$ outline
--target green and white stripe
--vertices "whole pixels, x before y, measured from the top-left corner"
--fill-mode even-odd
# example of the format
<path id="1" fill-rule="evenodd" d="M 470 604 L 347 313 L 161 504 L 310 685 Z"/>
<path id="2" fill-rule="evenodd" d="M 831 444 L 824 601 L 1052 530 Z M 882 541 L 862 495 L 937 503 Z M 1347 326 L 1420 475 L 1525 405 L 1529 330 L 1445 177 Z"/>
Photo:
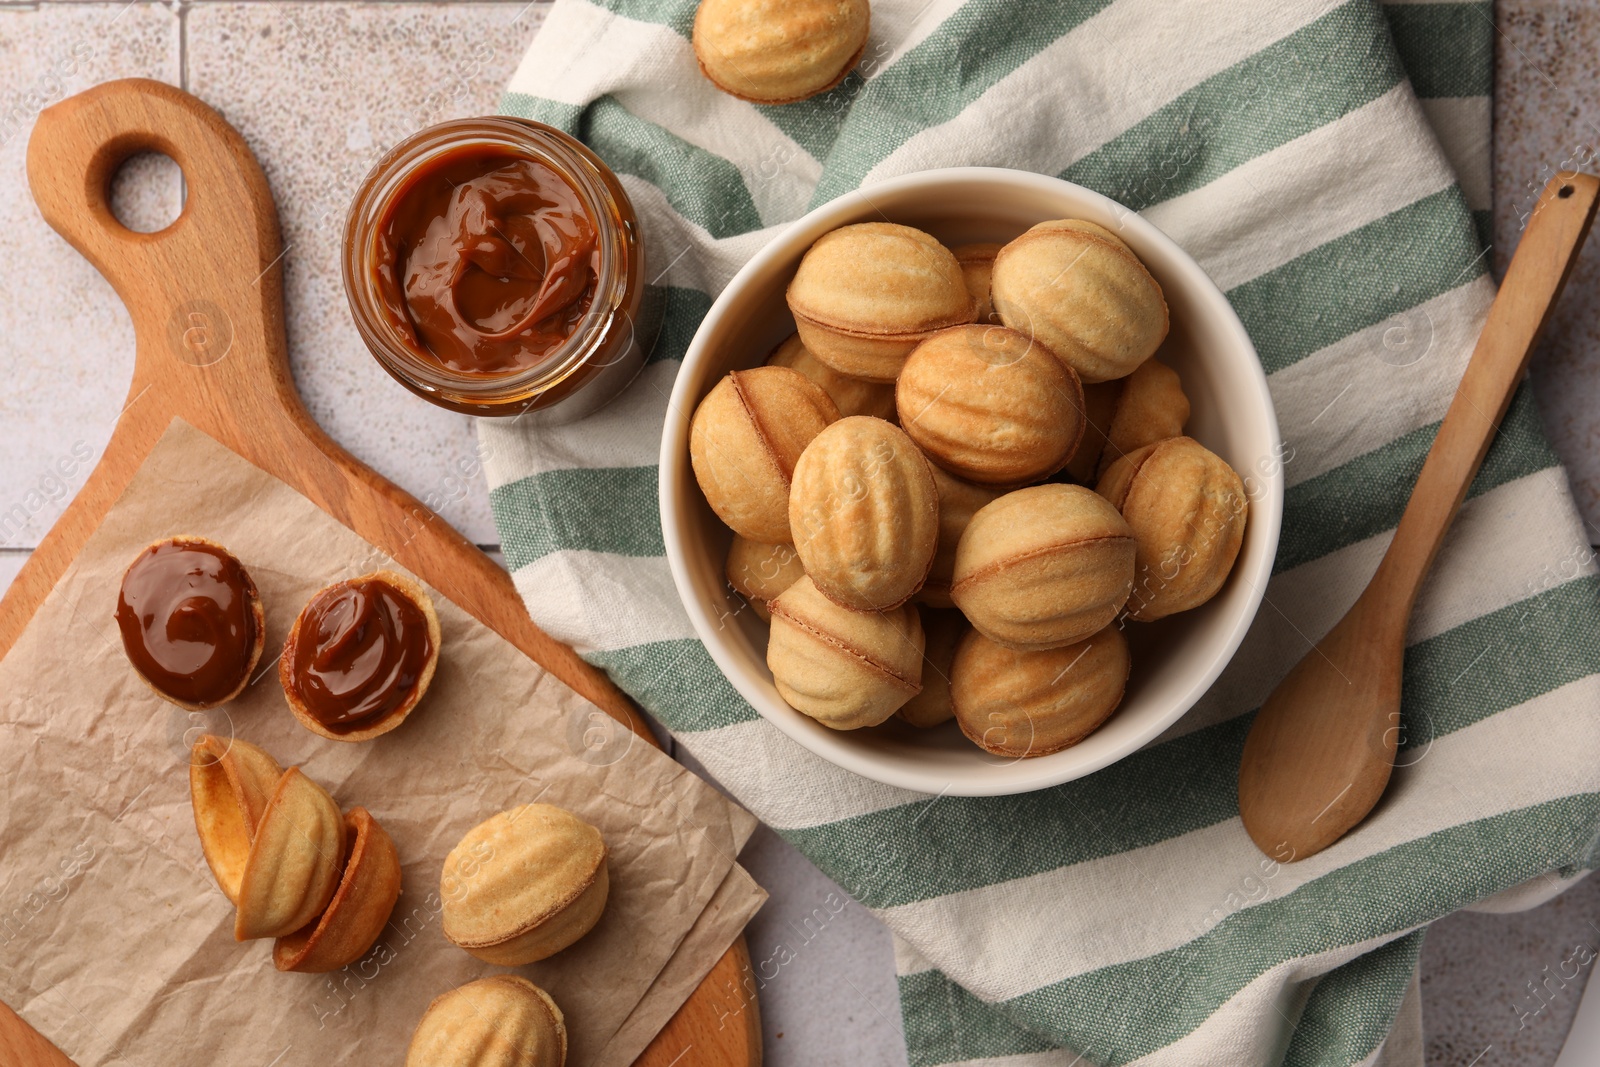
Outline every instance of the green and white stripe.
<path id="1" fill-rule="evenodd" d="M 505 110 L 556 124 L 587 140 L 620 174 L 639 211 L 667 317 L 641 379 L 618 401 L 581 425 L 553 429 L 481 424 L 487 471 L 509 566 L 535 620 L 614 676 L 722 782 L 895 930 L 910 1062 L 1052 1067 L 1092 1063 L 1348 1065 L 1418 1063 L 1416 962 L 1428 922 L 1493 895 L 1501 907 L 1550 891 L 1514 888 L 1541 875 L 1555 887 L 1593 865 L 1600 810 L 1600 591 L 1580 520 L 1526 390 L 1513 405 L 1416 610 L 1405 668 L 1403 764 L 1380 811 L 1333 849 L 1296 865 L 1276 865 L 1254 850 L 1238 823 L 1233 774 L 1252 713 L 1284 672 L 1351 602 L 1380 559 L 1494 294 L 1486 266 L 1491 4 L 1312 0 L 1173 4 L 1149 0 L 877 0 L 864 67 L 823 98 L 781 108 L 749 105 L 714 91 L 697 72 L 688 40 L 694 0 L 558 0 L 504 99 Z M 729 687 L 693 634 L 668 572 L 657 516 L 655 456 L 670 387 L 696 325 L 730 276 L 787 220 L 858 185 L 926 167 L 995 164 L 1061 175 L 1134 206 L 1191 252 L 1226 292 L 1259 347 L 1289 449 L 1284 535 L 1264 608 L 1233 663 L 1193 712 L 1147 749 L 1087 779 L 1016 798 L 931 798 L 866 781 L 813 757 L 767 724 Z"/>

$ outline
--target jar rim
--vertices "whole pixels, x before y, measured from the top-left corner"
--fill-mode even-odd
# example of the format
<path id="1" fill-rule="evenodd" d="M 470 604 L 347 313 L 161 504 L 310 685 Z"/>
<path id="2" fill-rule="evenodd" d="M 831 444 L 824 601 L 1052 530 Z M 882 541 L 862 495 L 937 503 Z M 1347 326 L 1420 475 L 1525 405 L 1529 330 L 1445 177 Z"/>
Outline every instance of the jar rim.
<path id="1" fill-rule="evenodd" d="M 488 116 L 448 120 L 414 133 L 385 153 L 373 166 L 352 199 L 345 225 L 342 258 L 345 291 L 357 328 L 382 367 L 405 386 L 448 406 L 489 407 L 523 400 L 531 409 L 540 397 L 583 368 L 605 342 L 616 316 L 625 312 L 633 265 L 618 219 L 632 216 L 631 204 L 620 203 L 604 173 L 604 166 L 585 145 L 552 126 L 513 116 Z M 479 375 L 456 372 L 418 356 L 383 313 L 376 289 L 376 272 L 366 267 L 375 261 L 379 226 L 395 199 L 418 170 L 442 156 L 470 145 L 496 146 L 548 165 L 571 184 L 596 226 L 600 254 L 594 298 L 570 336 L 532 366 L 505 374 Z"/>

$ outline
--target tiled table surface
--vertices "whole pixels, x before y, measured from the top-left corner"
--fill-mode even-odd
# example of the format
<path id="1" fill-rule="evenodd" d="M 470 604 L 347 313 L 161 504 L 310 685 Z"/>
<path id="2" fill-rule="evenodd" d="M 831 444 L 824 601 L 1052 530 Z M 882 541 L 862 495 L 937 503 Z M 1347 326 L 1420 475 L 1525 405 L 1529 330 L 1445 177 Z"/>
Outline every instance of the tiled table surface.
<path id="1" fill-rule="evenodd" d="M 0 349 L 7 366 L 0 404 L 0 587 L 4 587 L 82 479 L 56 476 L 56 460 L 86 446 L 97 456 L 110 432 L 131 375 L 133 338 L 128 316 L 103 280 L 42 223 L 25 189 L 26 138 L 40 107 L 104 80 L 138 74 L 184 86 L 220 110 L 256 150 L 277 198 L 284 232 L 289 341 L 295 379 L 314 416 L 350 451 L 431 504 L 474 541 L 492 549 L 496 539 L 482 482 L 467 476 L 475 439 L 469 421 L 414 401 L 380 372 L 353 331 L 338 279 L 339 230 L 350 190 L 376 154 L 413 129 L 445 118 L 488 112 L 545 15 L 545 3 L 514 0 L 456 3 L 232 0 L 108 3 L 91 0 L 0 1 Z M 763 830 L 744 858 L 774 898 L 748 930 L 753 956 L 790 958 L 762 995 L 767 1061 L 773 1067 L 849 1062 L 860 1067 L 904 1064 L 888 934 L 857 906 L 809 936 L 802 922 L 833 888 L 826 878 L 776 836 Z M 1546 1065 L 1554 1061 L 1587 975 L 1530 996 L 1580 941 L 1600 941 L 1600 883 L 1592 879 L 1540 909 L 1514 916 L 1459 915 L 1435 925 L 1424 950 L 1424 1014 L 1430 1066 Z M 1502 267 L 1517 238 L 1517 206 L 1580 146 L 1600 144 L 1600 9 L 1585 1 L 1504 0 L 1497 9 L 1496 261 Z M 1571 471 L 1580 505 L 1600 540 L 1600 249 L 1597 239 L 1574 276 L 1536 365 L 1535 382 L 1551 435 Z M 126 169 L 118 190 L 119 212 L 135 228 L 156 229 L 177 213 L 182 189 L 175 166 L 141 159 Z"/>

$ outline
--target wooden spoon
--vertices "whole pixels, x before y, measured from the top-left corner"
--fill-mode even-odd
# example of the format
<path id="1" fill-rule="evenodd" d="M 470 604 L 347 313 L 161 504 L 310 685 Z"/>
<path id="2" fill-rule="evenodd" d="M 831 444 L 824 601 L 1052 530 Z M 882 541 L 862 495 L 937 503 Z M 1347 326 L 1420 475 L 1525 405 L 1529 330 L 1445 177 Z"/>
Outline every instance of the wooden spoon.
<path id="1" fill-rule="evenodd" d="M 1238 781 L 1239 810 L 1247 832 L 1262 851 L 1280 860 L 1300 860 L 1327 847 L 1362 820 L 1379 800 L 1389 780 L 1400 734 L 1400 701 L 1405 635 L 1416 595 L 1486 453 L 1594 219 L 1600 179 L 1578 174 L 1552 179 L 1538 200 L 1453 400 L 1437 434 L 1389 548 L 1366 589 L 1343 619 L 1294 667 L 1263 704 L 1244 746 Z"/>

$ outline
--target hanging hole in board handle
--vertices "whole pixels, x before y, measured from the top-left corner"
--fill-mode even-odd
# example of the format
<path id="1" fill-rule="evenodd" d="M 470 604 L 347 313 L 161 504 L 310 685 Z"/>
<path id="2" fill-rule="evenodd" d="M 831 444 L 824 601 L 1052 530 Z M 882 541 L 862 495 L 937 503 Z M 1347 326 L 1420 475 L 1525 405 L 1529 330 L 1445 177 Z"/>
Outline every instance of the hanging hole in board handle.
<path id="1" fill-rule="evenodd" d="M 1565 184 L 1559 189 L 1557 194 L 1559 198 L 1566 199 L 1571 197 L 1575 190 L 1571 184 Z"/>

